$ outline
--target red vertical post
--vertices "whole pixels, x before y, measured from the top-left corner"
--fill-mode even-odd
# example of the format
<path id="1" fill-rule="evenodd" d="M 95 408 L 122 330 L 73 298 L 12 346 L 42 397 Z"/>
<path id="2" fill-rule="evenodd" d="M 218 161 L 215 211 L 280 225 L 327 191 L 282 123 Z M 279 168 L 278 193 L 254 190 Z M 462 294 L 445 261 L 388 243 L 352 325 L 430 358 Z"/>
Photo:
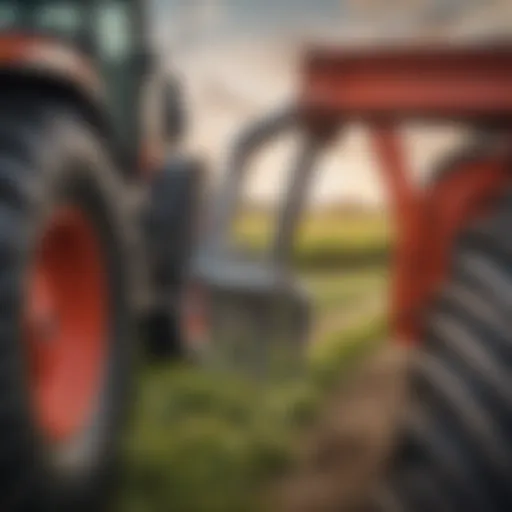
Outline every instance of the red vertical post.
<path id="1" fill-rule="evenodd" d="M 392 331 L 399 342 L 407 344 L 415 343 L 419 328 L 417 311 L 422 294 L 422 257 L 422 242 L 424 231 L 422 196 L 415 188 L 409 175 L 401 142 L 395 126 L 390 123 L 382 123 L 371 126 L 372 142 L 381 167 L 384 183 L 390 198 L 395 230 L 392 284 L 390 300 L 390 314 Z"/>

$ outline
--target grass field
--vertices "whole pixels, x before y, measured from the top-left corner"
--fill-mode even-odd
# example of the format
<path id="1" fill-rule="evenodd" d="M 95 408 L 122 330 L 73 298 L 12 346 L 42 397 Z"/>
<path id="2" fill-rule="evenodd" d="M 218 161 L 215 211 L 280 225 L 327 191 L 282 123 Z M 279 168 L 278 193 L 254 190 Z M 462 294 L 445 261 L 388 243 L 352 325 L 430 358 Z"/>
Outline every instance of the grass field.
<path id="1" fill-rule="evenodd" d="M 322 337 L 311 343 L 305 367 L 300 375 L 284 378 L 277 372 L 263 382 L 240 374 L 215 372 L 204 368 L 176 366 L 146 368 L 141 378 L 133 425 L 126 439 L 126 461 L 120 507 L 121 512 L 261 512 L 267 512 L 260 500 L 267 485 L 293 466 L 302 435 L 312 424 L 334 385 L 384 338 L 386 330 L 382 301 L 372 305 L 376 296 L 382 296 L 387 279 L 385 264 L 389 244 L 387 227 L 382 219 L 364 215 L 347 218 L 330 216 L 306 222 L 299 242 L 297 260 L 304 271 L 302 275 L 314 298 L 319 324 L 335 319 L 332 329 L 320 330 Z M 261 246 L 264 230 L 255 217 L 247 220 L 242 236 L 254 247 Z M 374 254 L 380 251 L 380 259 L 367 258 L 366 252 Z M 345 244 L 342 251 L 334 241 Z M 345 255 L 334 264 L 340 254 Z"/>
<path id="2" fill-rule="evenodd" d="M 359 300 L 367 297 L 376 291 L 382 290 L 387 280 L 387 270 L 381 266 L 371 266 L 357 271 L 345 270 L 343 269 L 339 271 L 332 270 L 320 271 L 313 271 L 304 274 L 304 281 L 307 288 L 312 295 L 316 309 L 323 315 L 331 313 L 337 313 L 345 307 L 349 307 Z"/>
<path id="3" fill-rule="evenodd" d="M 382 266 L 388 259 L 390 248 L 390 234 L 388 218 L 376 213 L 329 213 L 319 215 L 311 215 L 302 222 L 297 238 L 295 252 L 295 262 L 298 268 L 304 271 L 323 269 L 338 270 L 346 266 L 352 270 L 372 266 Z M 251 212 L 241 216 L 234 229 L 234 238 L 241 244 L 251 249 L 262 252 L 269 247 L 273 234 L 270 219 L 260 212 Z"/>

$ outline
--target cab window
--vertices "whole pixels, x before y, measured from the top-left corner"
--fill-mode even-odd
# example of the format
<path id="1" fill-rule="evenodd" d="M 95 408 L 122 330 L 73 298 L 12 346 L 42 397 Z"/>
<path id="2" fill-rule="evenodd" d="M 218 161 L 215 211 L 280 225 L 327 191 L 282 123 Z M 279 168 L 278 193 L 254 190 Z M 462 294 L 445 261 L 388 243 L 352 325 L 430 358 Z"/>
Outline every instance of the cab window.
<path id="1" fill-rule="evenodd" d="M 80 7 L 80 3 L 76 2 L 56 1 L 58 2 L 50 2 L 42 3 L 39 7 L 35 8 L 33 15 L 33 24 L 35 29 L 44 32 L 52 33 L 70 38 L 74 38 L 81 32 L 83 19 Z"/>
<path id="2" fill-rule="evenodd" d="M 99 2 L 96 12 L 96 36 L 99 55 L 102 61 L 109 63 L 125 61 L 133 52 L 134 40 L 132 23 L 131 8 L 129 2 L 120 0 L 108 0 Z"/>
<path id="3" fill-rule="evenodd" d="M 85 20 L 83 14 L 84 6 L 82 2 L 74 0 L 0 0 L 0 30 L 13 30 L 46 33 L 76 40 L 80 38 L 84 29 Z"/>
<path id="4" fill-rule="evenodd" d="M 18 24 L 20 17 L 19 7 L 12 2 L 0 2 L 0 30 L 1 30 L 15 26 Z"/>

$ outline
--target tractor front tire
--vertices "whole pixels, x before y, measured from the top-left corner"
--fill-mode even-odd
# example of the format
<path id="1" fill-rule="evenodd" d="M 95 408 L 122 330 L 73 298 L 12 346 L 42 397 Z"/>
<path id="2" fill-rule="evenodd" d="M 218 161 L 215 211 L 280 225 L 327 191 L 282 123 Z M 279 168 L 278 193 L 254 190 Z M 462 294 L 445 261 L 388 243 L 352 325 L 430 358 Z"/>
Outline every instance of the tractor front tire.
<path id="1" fill-rule="evenodd" d="M 92 127 L 69 105 L 20 92 L 3 94 L 0 105 L 0 510 L 32 512 L 102 510 L 110 491 L 117 453 L 117 441 L 124 414 L 132 367 L 135 312 L 133 250 L 129 214 L 122 201 L 122 184 Z"/>
<path id="2" fill-rule="evenodd" d="M 410 379 L 410 404 L 403 430 L 398 434 L 399 445 L 376 504 L 378 510 L 388 512 L 399 510 L 410 512 L 431 511 L 498 512 L 512 510 L 512 242 L 510 234 L 512 223 L 512 197 L 508 197 L 497 211 L 462 236 L 455 249 L 450 280 L 429 313 L 425 337 L 412 365 Z"/>

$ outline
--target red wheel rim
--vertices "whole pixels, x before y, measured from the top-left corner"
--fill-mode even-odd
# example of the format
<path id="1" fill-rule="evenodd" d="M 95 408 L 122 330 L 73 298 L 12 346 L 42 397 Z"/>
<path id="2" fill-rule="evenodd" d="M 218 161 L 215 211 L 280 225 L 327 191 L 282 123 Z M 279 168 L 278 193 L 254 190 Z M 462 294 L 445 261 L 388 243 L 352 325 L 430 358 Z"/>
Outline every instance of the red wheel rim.
<path id="1" fill-rule="evenodd" d="M 108 309 L 107 298 L 107 280 L 100 242 L 93 226 L 81 210 L 73 206 L 58 210 L 47 225 L 36 251 L 28 285 L 25 313 L 25 335 L 29 366 L 30 389 L 36 418 L 43 433 L 52 441 L 63 441 L 82 431 L 90 421 L 100 389 L 106 354 Z"/>

